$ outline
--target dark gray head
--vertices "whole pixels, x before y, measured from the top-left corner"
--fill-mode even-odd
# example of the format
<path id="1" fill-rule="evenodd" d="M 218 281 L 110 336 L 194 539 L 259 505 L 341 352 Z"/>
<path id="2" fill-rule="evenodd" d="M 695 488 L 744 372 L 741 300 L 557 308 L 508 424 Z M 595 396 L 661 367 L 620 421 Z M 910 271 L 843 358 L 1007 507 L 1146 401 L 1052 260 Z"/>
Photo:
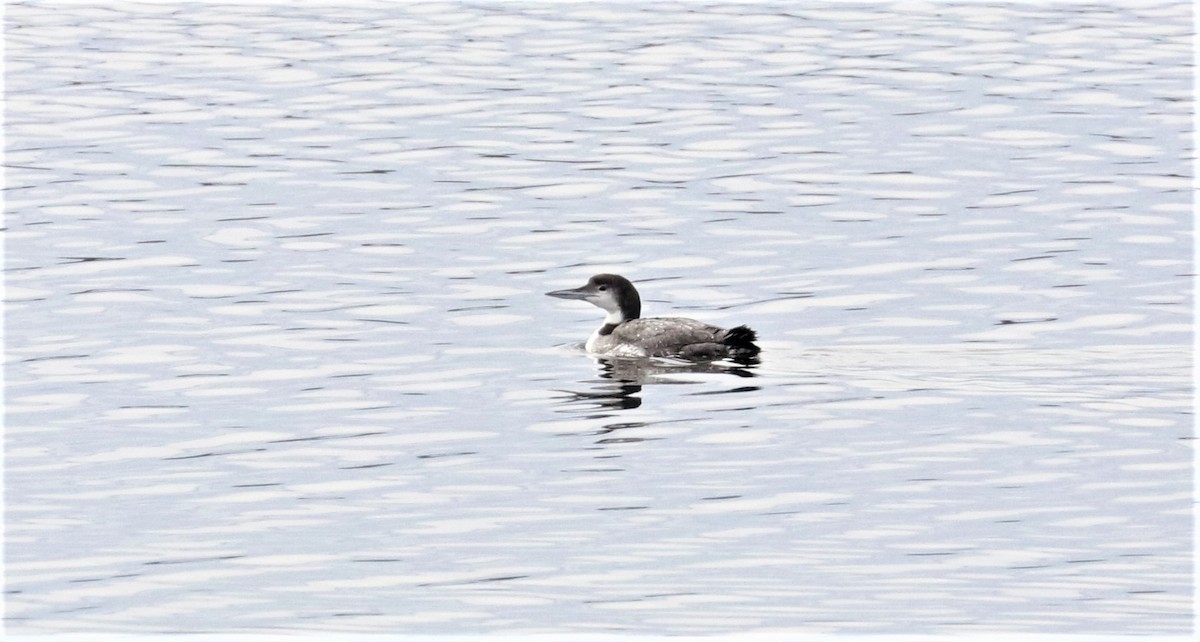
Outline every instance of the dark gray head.
<path id="1" fill-rule="evenodd" d="M 619 323 L 640 317 L 641 307 L 640 297 L 634 285 L 624 277 L 613 274 L 599 274 L 591 277 L 585 285 L 579 288 L 548 292 L 547 295 L 559 298 L 584 300 L 605 310 L 608 314 L 606 321 L 610 323 Z"/>

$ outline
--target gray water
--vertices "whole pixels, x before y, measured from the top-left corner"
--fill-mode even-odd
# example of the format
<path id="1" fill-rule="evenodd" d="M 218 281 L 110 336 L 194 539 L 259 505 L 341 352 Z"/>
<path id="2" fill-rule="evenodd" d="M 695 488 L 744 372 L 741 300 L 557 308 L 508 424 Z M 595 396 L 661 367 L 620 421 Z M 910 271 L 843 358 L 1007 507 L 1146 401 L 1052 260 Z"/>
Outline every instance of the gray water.
<path id="1" fill-rule="evenodd" d="M 821 4 L 427 3 L 281 6 L 190 4 L 7 7 L 5 346 L 6 623 L 9 634 L 307 632 L 440 634 L 1057 633 L 1188 636 L 1193 615 L 1191 9 L 1188 2 L 1121 4 Z M 542 296 L 608 270 L 637 281 L 648 312 L 756 328 L 764 350 L 760 364 L 601 363 L 579 348 L 602 317 L 594 307 Z"/>

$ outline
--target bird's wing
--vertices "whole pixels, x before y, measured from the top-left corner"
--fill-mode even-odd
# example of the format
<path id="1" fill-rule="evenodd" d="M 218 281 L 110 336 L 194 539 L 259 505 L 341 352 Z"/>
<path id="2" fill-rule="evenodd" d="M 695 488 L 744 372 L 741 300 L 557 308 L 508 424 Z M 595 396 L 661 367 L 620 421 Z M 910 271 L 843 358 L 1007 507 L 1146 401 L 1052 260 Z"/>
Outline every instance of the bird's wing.
<path id="1" fill-rule="evenodd" d="M 664 317 L 636 318 L 618 325 L 612 332 L 619 343 L 630 343 L 644 347 L 649 356 L 666 356 L 678 353 L 683 346 L 695 344 L 719 343 L 715 336 L 722 329 L 692 319 Z"/>

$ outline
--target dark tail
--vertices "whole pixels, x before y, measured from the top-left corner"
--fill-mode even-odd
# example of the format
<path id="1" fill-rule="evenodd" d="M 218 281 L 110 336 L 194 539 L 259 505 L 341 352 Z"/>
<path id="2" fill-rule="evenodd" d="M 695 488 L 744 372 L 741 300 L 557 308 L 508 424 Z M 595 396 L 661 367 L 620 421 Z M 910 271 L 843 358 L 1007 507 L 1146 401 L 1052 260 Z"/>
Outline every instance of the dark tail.
<path id="1" fill-rule="evenodd" d="M 748 357 L 756 355 L 760 352 L 760 348 L 754 343 L 757 339 L 757 335 L 755 331 L 744 325 L 726 330 L 723 337 L 721 339 L 721 343 L 728 347 L 731 355 Z"/>

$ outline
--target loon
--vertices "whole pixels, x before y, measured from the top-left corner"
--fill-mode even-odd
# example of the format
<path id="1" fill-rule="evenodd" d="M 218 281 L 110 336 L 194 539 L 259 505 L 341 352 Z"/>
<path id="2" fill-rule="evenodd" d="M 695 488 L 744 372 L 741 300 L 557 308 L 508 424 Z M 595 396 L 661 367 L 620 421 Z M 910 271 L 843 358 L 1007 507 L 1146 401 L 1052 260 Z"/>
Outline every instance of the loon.
<path id="1" fill-rule="evenodd" d="M 743 325 L 726 330 L 688 318 L 668 317 L 640 318 L 641 301 L 635 286 L 624 277 L 613 274 L 598 274 L 591 277 L 583 287 L 547 292 L 548 296 L 566 299 L 584 300 L 606 311 L 607 315 L 603 325 L 592 334 L 584 346 L 588 352 L 604 356 L 623 357 L 678 357 L 690 360 L 712 360 L 726 358 L 738 360 L 753 360 L 761 349 L 753 342 L 758 338 L 753 330 Z"/>

